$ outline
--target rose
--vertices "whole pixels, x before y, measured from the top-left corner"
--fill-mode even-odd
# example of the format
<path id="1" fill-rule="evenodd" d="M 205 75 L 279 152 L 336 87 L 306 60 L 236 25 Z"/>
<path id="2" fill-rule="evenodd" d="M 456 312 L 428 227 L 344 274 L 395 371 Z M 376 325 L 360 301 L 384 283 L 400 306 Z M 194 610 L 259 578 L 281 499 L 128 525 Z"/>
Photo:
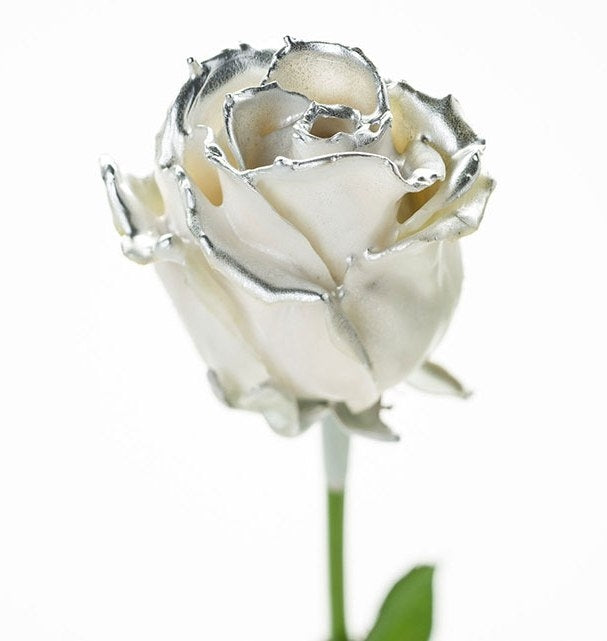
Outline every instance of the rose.
<path id="1" fill-rule="evenodd" d="M 209 369 L 209 379 L 220 398 L 230 406 L 262 412 L 272 427 L 283 434 L 295 434 L 327 413 L 347 429 L 393 439 L 393 434 L 379 417 L 381 393 L 403 379 L 421 388 L 464 393 L 457 380 L 426 359 L 445 331 L 459 296 L 462 276 L 458 238 L 478 228 L 493 182 L 480 172 L 480 155 L 485 145 L 465 123 L 453 98 L 432 99 L 403 82 L 385 83 L 363 52 L 336 44 L 287 40 L 277 53 L 241 46 L 199 64 L 190 58 L 191 75 L 172 106 L 157 141 L 157 161 L 154 175 L 141 179 L 121 175 L 112 161 L 102 161 L 102 171 L 125 255 L 140 263 L 153 262 Z"/>

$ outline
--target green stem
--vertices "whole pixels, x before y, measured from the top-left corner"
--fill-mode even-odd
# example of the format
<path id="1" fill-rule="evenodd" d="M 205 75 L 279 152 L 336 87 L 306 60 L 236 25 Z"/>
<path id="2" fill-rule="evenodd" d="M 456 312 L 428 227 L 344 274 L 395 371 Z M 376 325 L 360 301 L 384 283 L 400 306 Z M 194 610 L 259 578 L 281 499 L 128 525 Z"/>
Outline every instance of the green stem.
<path id="1" fill-rule="evenodd" d="M 324 458 L 327 486 L 328 547 L 329 592 L 331 615 L 331 641 L 348 641 L 345 616 L 344 577 L 344 501 L 349 445 L 349 439 L 333 415 L 328 415 L 323 421 L 323 434 Z"/>
<path id="2" fill-rule="evenodd" d="M 344 589 L 343 537 L 344 513 L 344 491 L 336 491 L 329 489 L 327 494 L 328 506 L 328 538 L 329 560 L 329 583 L 331 614 L 331 641 L 347 641 L 347 636 L 345 616 Z"/>

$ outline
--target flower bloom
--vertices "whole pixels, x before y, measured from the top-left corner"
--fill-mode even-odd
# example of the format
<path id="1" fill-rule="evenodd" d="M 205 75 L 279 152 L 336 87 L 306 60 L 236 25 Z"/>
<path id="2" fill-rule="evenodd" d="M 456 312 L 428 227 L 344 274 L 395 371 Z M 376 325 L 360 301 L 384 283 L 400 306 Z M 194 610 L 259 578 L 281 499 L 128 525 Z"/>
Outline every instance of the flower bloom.
<path id="1" fill-rule="evenodd" d="M 462 271 L 458 238 L 477 229 L 494 182 L 481 172 L 480 156 L 485 145 L 464 121 L 452 96 L 437 100 L 417 91 L 404 82 L 386 82 L 359 49 L 321 42 L 287 40 L 279 51 L 256 50 L 245 45 L 200 63 L 190 59 L 190 76 L 171 107 L 157 141 L 155 173 L 143 179 L 121 174 L 112 161 L 102 161 L 102 173 L 124 253 L 138 263 L 153 263 L 209 369 L 209 379 L 217 395 L 229 406 L 261 412 L 277 432 L 294 435 L 328 413 L 345 428 L 386 439 L 394 436 L 379 416 L 382 392 L 403 380 L 434 391 L 464 391 L 453 377 L 426 359 L 446 330 L 461 291 Z"/>

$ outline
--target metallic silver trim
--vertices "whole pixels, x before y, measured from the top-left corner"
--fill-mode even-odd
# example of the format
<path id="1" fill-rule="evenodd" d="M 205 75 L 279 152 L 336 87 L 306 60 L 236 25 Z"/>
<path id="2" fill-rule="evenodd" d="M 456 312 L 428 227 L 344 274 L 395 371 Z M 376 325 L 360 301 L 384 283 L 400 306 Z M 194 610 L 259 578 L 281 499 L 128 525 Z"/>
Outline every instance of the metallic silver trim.
<path id="1" fill-rule="evenodd" d="M 285 35 L 285 45 L 274 53 L 267 74 L 261 84 L 266 84 L 271 81 L 270 76 L 277 68 L 282 58 L 294 51 L 309 50 L 323 53 L 349 56 L 369 69 L 375 79 L 377 103 L 376 110 L 370 115 L 366 115 L 370 124 L 379 122 L 381 115 L 388 111 L 388 99 L 386 86 L 373 62 L 357 47 L 348 47 L 340 44 L 321 41 L 301 41 Z"/>
<path id="2" fill-rule="evenodd" d="M 139 264 L 148 264 L 160 260 L 183 263 L 183 241 L 177 236 L 166 230 L 160 230 L 161 223 L 146 229 L 138 227 L 121 191 L 120 184 L 120 172 L 116 163 L 110 157 L 104 156 L 100 159 L 101 176 L 104 182 L 115 225 L 121 237 L 121 248 L 126 257 Z"/>
<path id="3" fill-rule="evenodd" d="M 253 99 L 260 94 L 278 91 L 282 93 L 305 101 L 309 104 L 311 104 L 310 100 L 302 94 L 282 89 L 276 82 L 271 83 L 244 89 L 238 92 L 226 94 L 223 107 L 224 119 L 224 125 L 227 133 L 228 141 L 230 148 L 234 155 L 242 170 L 246 170 L 246 164 L 235 138 L 233 122 L 233 114 L 235 105 L 240 102 L 246 100 Z M 294 123 L 300 115 L 296 113 L 293 118 Z M 288 126 L 293 123 L 287 122 L 282 126 Z"/>
<path id="4" fill-rule="evenodd" d="M 196 62 L 192 57 L 188 59 L 191 76 L 182 87 L 175 101 L 168 112 L 164 128 L 158 139 L 158 162 L 161 168 L 167 168 L 179 161 L 175 152 L 175 141 L 190 134 L 190 128 L 187 123 L 187 119 L 195 102 L 202 99 L 248 67 L 254 64 L 266 68 L 272 59 L 274 52 L 269 50 L 257 50 L 247 45 L 241 45 L 240 49 L 226 49 L 216 56 L 201 63 Z"/>
<path id="5" fill-rule="evenodd" d="M 293 289 L 277 287 L 236 260 L 227 252 L 216 245 L 206 232 L 197 200 L 186 172 L 180 166 L 174 165 L 172 170 L 181 194 L 182 200 L 186 215 L 186 223 L 192 234 L 201 246 L 211 265 L 235 279 L 244 287 L 252 292 L 261 299 L 269 303 L 285 301 L 312 302 L 324 301 L 329 297 L 329 293 L 302 289 Z"/>
<path id="6" fill-rule="evenodd" d="M 119 192 L 117 184 L 117 175 L 119 171 L 117 166 L 109 156 L 102 156 L 99 161 L 102 180 L 104 181 L 109 202 L 112 211 L 115 224 L 120 234 L 132 237 L 136 235 L 138 231 L 134 223 L 132 215 Z"/>

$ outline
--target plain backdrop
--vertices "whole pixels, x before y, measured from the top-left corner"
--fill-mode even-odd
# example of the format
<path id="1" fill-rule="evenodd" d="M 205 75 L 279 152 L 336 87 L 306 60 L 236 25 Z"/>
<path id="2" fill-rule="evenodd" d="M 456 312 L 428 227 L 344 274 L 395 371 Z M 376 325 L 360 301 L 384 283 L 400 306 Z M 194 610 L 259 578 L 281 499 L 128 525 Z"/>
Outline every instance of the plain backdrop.
<path id="1" fill-rule="evenodd" d="M 291 441 L 274 435 L 260 417 L 225 409 L 210 395 L 205 370 L 151 268 L 139 267 L 122 258 L 98 172 L 97 156 L 110 152 L 126 170 L 145 174 L 152 167 L 154 135 L 186 75 L 186 57 L 203 59 L 242 41 L 279 48 L 284 34 L 361 46 L 387 78 L 402 78 L 431 95 L 456 94 L 470 123 L 489 141 L 485 162 L 498 183 L 480 231 L 463 241 L 466 282 L 456 318 L 435 356 L 476 391 L 468 402 L 425 395 L 405 388 L 388 395 L 396 406 L 389 418 L 403 438 L 397 445 L 353 439 L 347 512 L 348 599 L 352 636 L 363 638 L 388 587 L 414 563 L 437 563 L 435 641 L 605 641 L 607 589 L 605 258 L 606 220 L 606 47 L 600 2 L 298 2 L 97 2 L 10 2 L 0 16 L 1 343 L 0 520 L 0 638 L 7 641 L 186 641 L 203 640 L 324 641 L 327 637 L 323 480 L 318 429 Z"/>

